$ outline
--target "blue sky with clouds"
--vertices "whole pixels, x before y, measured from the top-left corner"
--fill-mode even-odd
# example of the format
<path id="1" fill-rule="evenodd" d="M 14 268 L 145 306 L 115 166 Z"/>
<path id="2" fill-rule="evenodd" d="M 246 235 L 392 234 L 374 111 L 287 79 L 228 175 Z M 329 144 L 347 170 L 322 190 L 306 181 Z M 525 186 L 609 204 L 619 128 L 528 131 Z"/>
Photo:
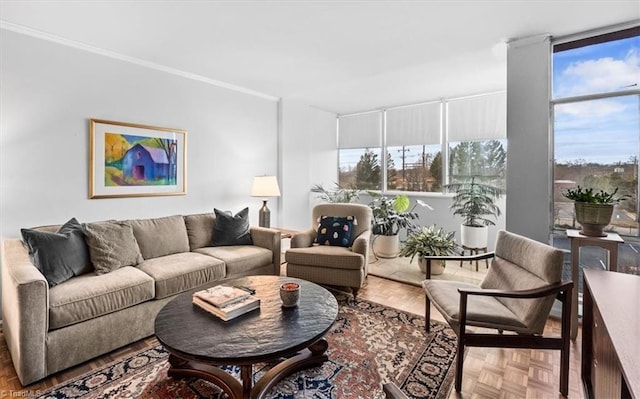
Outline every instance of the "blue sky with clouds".
<path id="1" fill-rule="evenodd" d="M 554 110 L 555 159 L 560 163 L 581 160 L 606 164 L 628 161 L 632 157 L 637 157 L 640 144 L 640 105 L 637 94 L 628 96 L 557 105 Z M 560 98 L 627 90 L 638 90 L 640 83 L 640 37 L 626 39 L 598 44 L 560 52 L 553 54 L 553 97 Z"/>

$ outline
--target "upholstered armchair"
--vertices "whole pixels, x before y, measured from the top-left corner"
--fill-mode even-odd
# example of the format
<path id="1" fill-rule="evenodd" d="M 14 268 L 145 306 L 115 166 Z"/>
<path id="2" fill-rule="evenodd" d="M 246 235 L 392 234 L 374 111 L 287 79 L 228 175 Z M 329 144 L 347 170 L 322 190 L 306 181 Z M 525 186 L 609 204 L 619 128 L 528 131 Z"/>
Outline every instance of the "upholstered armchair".
<path id="1" fill-rule="evenodd" d="M 372 212 L 368 206 L 360 204 L 332 203 L 318 204 L 313 208 L 311 221 L 312 228 L 296 234 L 292 237 L 290 249 L 286 251 L 285 258 L 287 265 L 287 275 L 321 284 L 350 287 L 355 298 L 359 289 L 363 286 L 367 273 L 369 241 L 370 241 Z M 328 242 L 316 243 L 321 216 L 338 217 L 354 217 L 353 230 L 348 240 L 340 245 L 323 245 Z"/>
<path id="2" fill-rule="evenodd" d="M 549 349 L 561 350 L 560 381 L 560 392 L 564 395 L 568 394 L 570 321 L 572 281 L 561 281 L 564 255 L 562 251 L 545 244 L 503 230 L 498 232 L 495 252 L 472 257 L 424 257 L 429 262 L 435 260 L 451 260 L 492 258 L 491 265 L 479 287 L 461 282 L 438 280 L 424 280 L 423 285 L 426 296 L 426 328 L 429 332 L 430 306 L 431 302 L 458 334 L 455 389 L 461 391 L 465 346 Z M 543 337 L 543 331 L 555 298 L 562 302 L 561 336 Z M 467 326 L 474 326 L 497 330 L 497 334 L 467 331 Z M 503 331 L 510 331 L 515 334 L 503 334 Z"/>

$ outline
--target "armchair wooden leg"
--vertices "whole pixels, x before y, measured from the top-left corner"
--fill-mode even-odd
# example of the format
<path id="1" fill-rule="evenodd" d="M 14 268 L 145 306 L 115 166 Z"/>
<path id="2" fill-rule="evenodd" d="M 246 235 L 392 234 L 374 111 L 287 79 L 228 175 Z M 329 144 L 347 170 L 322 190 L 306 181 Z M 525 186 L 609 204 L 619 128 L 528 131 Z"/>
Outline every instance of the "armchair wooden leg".
<path id="1" fill-rule="evenodd" d="M 352 292 L 354 299 L 357 298 L 357 293 L 358 295 L 359 288 L 352 287 Z"/>
<path id="2" fill-rule="evenodd" d="M 430 302 L 429 298 L 425 293 L 425 330 L 427 333 L 430 332 Z"/>
<path id="3" fill-rule="evenodd" d="M 456 366 L 455 385 L 455 389 L 458 393 L 461 391 L 462 379 L 463 368 L 464 358 L 464 341 L 462 337 L 463 332 L 459 332 L 458 337 L 458 345 L 456 357 Z"/>

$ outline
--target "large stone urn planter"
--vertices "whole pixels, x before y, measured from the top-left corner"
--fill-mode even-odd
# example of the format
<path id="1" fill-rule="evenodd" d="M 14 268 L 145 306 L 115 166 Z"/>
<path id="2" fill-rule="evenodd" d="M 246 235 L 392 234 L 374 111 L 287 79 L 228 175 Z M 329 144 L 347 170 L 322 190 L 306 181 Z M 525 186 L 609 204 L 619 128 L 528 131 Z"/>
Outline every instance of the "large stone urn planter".
<path id="1" fill-rule="evenodd" d="M 582 202 L 574 202 L 574 211 L 577 222 L 582 226 L 581 233 L 586 236 L 601 237 L 607 236 L 604 230 L 610 223 L 613 212 L 614 205 L 610 204 L 597 204 Z"/>

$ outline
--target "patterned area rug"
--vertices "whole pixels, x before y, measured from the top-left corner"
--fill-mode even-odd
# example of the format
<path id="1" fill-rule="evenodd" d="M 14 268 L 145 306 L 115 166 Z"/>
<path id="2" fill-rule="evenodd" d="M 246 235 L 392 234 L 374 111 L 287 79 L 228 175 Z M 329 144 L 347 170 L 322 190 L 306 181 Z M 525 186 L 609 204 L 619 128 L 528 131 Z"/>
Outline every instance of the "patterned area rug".
<path id="1" fill-rule="evenodd" d="M 380 399 L 385 397 L 380 386 L 386 382 L 394 382 L 411 398 L 448 398 L 454 377 L 453 363 L 456 347 L 456 337 L 454 331 L 442 323 L 431 321 L 431 331 L 428 335 L 424 330 L 424 318 L 367 301 L 349 299 L 338 296 L 340 307 L 337 321 L 327 335 L 329 360 L 319 367 L 311 368 L 292 375 L 282 381 L 269 392 L 268 398 L 280 399 L 299 398 L 332 399 Z M 158 399 L 175 398 L 227 398 L 215 385 L 195 378 L 176 379 L 167 376 L 168 364 L 166 351 L 159 345 L 153 348 L 144 350 L 123 361 L 116 362 L 48 390 L 39 398 L 150 398 Z M 254 380 L 258 379 L 270 368 L 269 364 L 254 366 Z M 229 366 L 226 371 L 238 377 L 240 369 Z"/>

